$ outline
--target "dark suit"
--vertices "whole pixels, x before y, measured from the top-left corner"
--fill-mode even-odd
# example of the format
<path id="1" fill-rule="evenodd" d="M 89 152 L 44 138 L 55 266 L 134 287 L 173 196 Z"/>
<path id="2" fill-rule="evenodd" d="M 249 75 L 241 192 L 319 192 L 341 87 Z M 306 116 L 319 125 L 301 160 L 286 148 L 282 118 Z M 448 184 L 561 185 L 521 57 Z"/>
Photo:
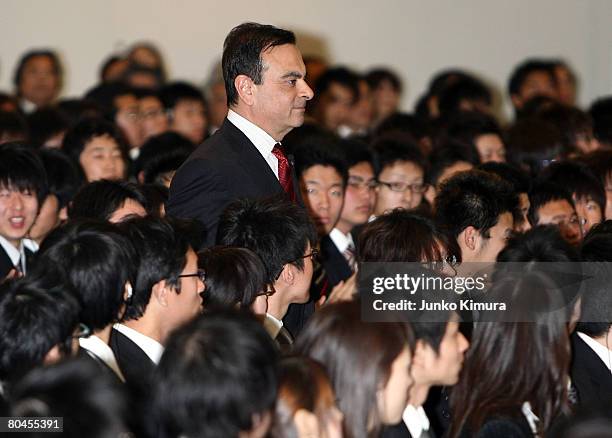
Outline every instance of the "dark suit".
<path id="1" fill-rule="evenodd" d="M 206 231 L 205 246 L 209 246 L 215 243 L 218 222 L 220 216 L 229 203 L 240 198 L 260 199 L 284 193 L 278 179 L 264 158 L 243 132 L 226 119 L 220 129 L 211 137 L 198 147 L 176 173 L 172 181 L 166 208 L 168 214 L 177 217 L 198 219 L 204 226 Z"/>
<path id="2" fill-rule="evenodd" d="M 605 406 L 612 408 L 612 374 L 602 361 L 600 357 L 575 333 L 571 335 L 572 350 L 573 354 L 570 372 L 571 373 L 572 385 L 577 389 L 578 401 L 580 405 Z"/>
<path id="3" fill-rule="evenodd" d="M 342 281 L 347 280 L 353 273 L 345 257 L 338 249 L 328 234 L 321 239 L 320 246 L 320 256 L 329 283 L 329 287 L 332 288 Z"/>
<path id="4" fill-rule="evenodd" d="M 4 279 L 8 274 L 15 266 L 8 255 L 4 249 L 0 245 L 0 279 Z M 34 257 L 34 253 L 25 247 L 24 250 L 26 257 L 26 269 L 29 270 L 32 265 L 32 261 Z"/>

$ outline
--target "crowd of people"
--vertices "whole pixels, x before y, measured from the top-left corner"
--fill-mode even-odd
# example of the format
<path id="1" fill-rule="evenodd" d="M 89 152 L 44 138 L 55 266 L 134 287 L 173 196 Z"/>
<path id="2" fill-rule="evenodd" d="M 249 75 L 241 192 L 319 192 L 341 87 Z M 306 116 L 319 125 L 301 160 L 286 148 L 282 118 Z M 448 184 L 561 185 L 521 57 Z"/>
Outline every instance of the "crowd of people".
<path id="1" fill-rule="evenodd" d="M 528 59 L 515 67 L 507 91 L 515 112 L 513 122 L 502 125 L 493 113 L 491 89 L 473 74 L 454 68 L 437 73 L 411 113 L 399 110 L 403 86 L 397 74 L 383 67 L 360 73 L 313 56 L 302 58 L 292 31 L 246 22 L 232 29 L 225 40 L 220 71 L 204 88 L 167 78 L 165 62 L 154 45 L 140 44 L 103 62 L 98 83 L 79 98 L 60 99 L 63 78 L 61 61 L 52 49 L 25 53 L 15 70 L 13 93 L 0 93 L 0 348 L 0 417 L 62 417 L 63 436 L 79 437 L 242 438 L 545 437 L 580 438 L 612 436 L 612 298 L 606 262 L 612 261 L 612 95 L 599 98 L 585 111 L 576 105 L 578 79 L 562 59 Z M 358 277 L 365 263 L 420 263 L 430 276 L 455 276 L 471 263 L 489 264 L 496 271 L 487 293 L 527 304 L 519 318 L 488 323 L 447 308 L 424 321 L 391 315 L 387 322 L 367 322 L 362 316 L 363 286 Z M 568 278 L 540 270 L 541 263 L 597 264 L 603 280 L 565 294 Z M 512 263 L 523 263 L 520 275 L 507 271 Z M 561 299 L 564 312 L 548 311 Z"/>

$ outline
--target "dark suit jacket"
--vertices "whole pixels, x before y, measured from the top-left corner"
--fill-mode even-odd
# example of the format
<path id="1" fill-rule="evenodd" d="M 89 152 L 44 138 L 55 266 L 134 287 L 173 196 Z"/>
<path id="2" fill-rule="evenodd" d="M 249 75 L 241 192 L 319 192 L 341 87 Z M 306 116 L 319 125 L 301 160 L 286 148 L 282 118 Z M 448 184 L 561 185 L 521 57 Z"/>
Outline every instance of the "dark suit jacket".
<path id="1" fill-rule="evenodd" d="M 577 391 L 579 404 L 584 405 L 593 405 L 606 406 L 612 408 L 612 374 L 599 357 L 575 332 L 571 337 L 573 355 L 570 371 L 572 382 Z"/>
<path id="2" fill-rule="evenodd" d="M 246 136 L 234 125 L 226 119 L 218 131 L 198 147 L 176 173 L 172 181 L 166 208 L 168 214 L 176 217 L 198 219 L 204 226 L 206 231 L 205 246 L 209 246 L 215 243 L 218 222 L 221 214 L 230 202 L 240 198 L 260 199 L 284 193 L 281 185 L 266 161 Z"/>
<path id="3" fill-rule="evenodd" d="M 146 390 L 150 386 L 156 366 L 155 364 L 138 345 L 117 330 L 113 329 L 111 333 L 110 342 L 110 346 L 114 353 L 115 357 L 128 386 Z"/>
<path id="4" fill-rule="evenodd" d="M 101 373 L 105 374 L 115 387 L 120 388 L 123 386 L 123 383 L 116 373 L 103 361 L 95 355 L 91 354 L 85 349 L 79 347 L 77 355 L 79 359 L 84 361 L 93 363 L 97 366 Z"/>
<path id="5" fill-rule="evenodd" d="M 352 274 L 349 264 L 342 253 L 340 253 L 338 249 L 330 237 L 326 235 L 320 241 L 321 260 L 326 273 L 330 288 L 332 288 L 340 282 L 349 278 Z"/>
<path id="6" fill-rule="evenodd" d="M 10 258 L 3 248 L 0 245 L 0 280 L 5 278 L 10 271 L 15 267 L 12 262 Z M 29 250 L 30 249 L 25 248 L 24 250 L 26 257 L 26 269 L 29 270 L 32 266 L 32 261 L 34 257 L 34 253 Z"/>

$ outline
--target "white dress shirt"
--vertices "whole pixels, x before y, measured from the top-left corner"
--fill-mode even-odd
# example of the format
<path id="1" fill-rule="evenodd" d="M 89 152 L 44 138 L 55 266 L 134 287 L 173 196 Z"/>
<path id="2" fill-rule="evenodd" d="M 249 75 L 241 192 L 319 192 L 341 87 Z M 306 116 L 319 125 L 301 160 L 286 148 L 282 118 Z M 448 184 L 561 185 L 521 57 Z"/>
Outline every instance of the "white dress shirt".
<path id="1" fill-rule="evenodd" d="M 336 228 L 335 228 L 330 232 L 329 236 L 340 253 L 344 253 L 345 250 L 350 246 L 354 249 L 355 247 L 353 239 L 351 234 L 346 235 L 342 232 Z"/>
<path id="2" fill-rule="evenodd" d="M 26 274 L 26 261 L 25 250 L 23 240 L 20 244 L 19 249 L 12 245 L 8 240 L 1 236 L 0 237 L 0 245 L 4 250 L 10 259 L 13 265 L 16 267 L 19 262 L 19 269 L 21 273 Z"/>
<path id="3" fill-rule="evenodd" d="M 270 336 L 275 339 L 278 334 L 283 326 L 283 321 L 276 318 L 270 314 L 266 312 L 265 317 L 263 323 L 264 327 Z"/>
<path id="4" fill-rule="evenodd" d="M 420 437 L 423 431 L 429 431 L 430 427 L 430 422 L 422 406 L 415 407 L 415 406 L 409 404 L 406 408 L 403 413 L 402 418 L 408 429 L 412 437 Z"/>
<path id="5" fill-rule="evenodd" d="M 253 144 L 265 160 L 278 179 L 278 159 L 272 154 L 272 150 L 278 142 L 272 138 L 269 134 L 259 127 L 230 109 L 228 112 L 227 119 L 241 131 Z"/>
<path id="6" fill-rule="evenodd" d="M 120 369 L 113 352 L 109 345 L 105 343 L 102 339 L 94 335 L 92 335 L 86 338 L 80 338 L 79 343 L 80 347 L 86 350 L 91 355 L 96 357 L 106 364 L 118 377 L 122 382 L 126 381 Z"/>
<path id="7" fill-rule="evenodd" d="M 598 355 L 608 369 L 612 372 L 612 351 L 589 336 L 584 333 L 577 331 L 577 335 Z"/>
<path id="8" fill-rule="evenodd" d="M 145 354 L 157 365 L 164 351 L 164 347 L 157 341 L 133 329 L 122 324 L 115 324 L 113 327 L 118 331 L 127 337 L 142 349 Z"/>

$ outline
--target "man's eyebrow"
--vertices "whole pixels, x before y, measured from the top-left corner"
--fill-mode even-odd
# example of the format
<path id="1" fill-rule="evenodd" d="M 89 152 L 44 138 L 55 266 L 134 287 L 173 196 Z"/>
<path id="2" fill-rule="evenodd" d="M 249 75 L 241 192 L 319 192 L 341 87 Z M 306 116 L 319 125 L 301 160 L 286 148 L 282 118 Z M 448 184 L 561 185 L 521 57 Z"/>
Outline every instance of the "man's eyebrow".
<path id="1" fill-rule="evenodd" d="M 281 78 L 285 79 L 288 78 L 292 78 L 299 79 L 305 76 L 301 73 L 296 71 L 292 71 L 284 74 Z"/>

